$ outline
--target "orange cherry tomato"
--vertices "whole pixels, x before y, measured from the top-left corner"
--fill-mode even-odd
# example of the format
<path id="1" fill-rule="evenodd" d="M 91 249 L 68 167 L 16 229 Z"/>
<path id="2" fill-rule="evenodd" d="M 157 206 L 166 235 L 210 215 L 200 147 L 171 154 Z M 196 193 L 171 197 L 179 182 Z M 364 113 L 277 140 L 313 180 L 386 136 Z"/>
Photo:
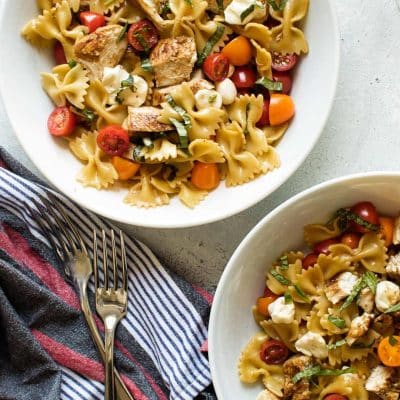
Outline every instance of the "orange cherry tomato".
<path id="1" fill-rule="evenodd" d="M 271 126 L 279 125 L 289 120 L 294 116 L 295 110 L 294 102 L 290 96 L 285 94 L 274 93 L 270 95 L 269 117 Z"/>
<path id="2" fill-rule="evenodd" d="M 257 300 L 257 309 L 259 313 L 266 317 L 269 315 L 268 306 L 277 299 L 278 296 L 270 296 L 266 297 L 259 297 Z"/>
<path id="3" fill-rule="evenodd" d="M 400 367 L 400 336 L 390 336 L 385 338 L 380 341 L 378 348 L 378 354 L 379 358 L 384 365 L 391 367 Z"/>
<path id="4" fill-rule="evenodd" d="M 394 219 L 389 217 L 379 217 L 380 229 L 380 231 L 385 241 L 385 244 L 388 248 L 393 242 L 394 223 Z"/>
<path id="5" fill-rule="evenodd" d="M 112 156 L 112 163 L 118 174 L 119 179 L 122 180 L 127 180 L 133 177 L 139 170 L 142 164 L 134 162 L 131 161 L 118 156 L 114 156 L 113 158 Z"/>
<path id="6" fill-rule="evenodd" d="M 346 245 L 352 249 L 354 249 L 358 247 L 361 236 L 357 233 L 345 233 L 341 238 L 341 243 L 345 244 Z"/>
<path id="7" fill-rule="evenodd" d="M 202 190 L 211 190 L 215 188 L 219 185 L 220 181 L 220 177 L 217 165 L 213 163 L 207 163 L 197 162 L 193 168 L 191 174 L 191 181 L 193 185 Z"/>
<path id="8" fill-rule="evenodd" d="M 231 41 L 223 48 L 222 52 L 229 60 L 232 65 L 237 66 L 243 66 L 247 64 L 251 61 L 252 57 L 252 47 L 249 40 L 245 37 L 241 36 L 238 36 Z"/>

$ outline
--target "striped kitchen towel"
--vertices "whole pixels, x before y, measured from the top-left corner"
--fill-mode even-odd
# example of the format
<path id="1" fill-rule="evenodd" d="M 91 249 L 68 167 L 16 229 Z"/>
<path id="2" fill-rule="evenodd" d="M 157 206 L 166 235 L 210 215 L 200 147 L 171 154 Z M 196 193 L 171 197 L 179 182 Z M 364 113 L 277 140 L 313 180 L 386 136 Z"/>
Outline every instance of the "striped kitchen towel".
<path id="1" fill-rule="evenodd" d="M 39 200 L 39 195 L 45 195 L 50 189 L 0 148 L 0 400 L 103 399 L 104 370 L 80 310 L 77 295 L 63 278 L 63 269 L 58 263 L 52 248 L 26 210 L 34 199 Z M 215 399 L 211 389 L 206 389 L 211 381 L 208 362 L 202 350 L 207 337 L 207 320 L 212 296 L 167 271 L 147 247 L 133 238 L 126 237 L 126 242 L 129 271 L 129 296 L 128 315 L 119 325 L 116 338 L 116 365 L 124 381 L 136 400 L 158 399 L 164 400 Z M 88 248 L 91 249 L 91 233 L 94 227 L 110 229 L 112 224 L 77 206 L 63 196 L 53 192 L 67 211 L 72 221 L 78 226 Z"/>

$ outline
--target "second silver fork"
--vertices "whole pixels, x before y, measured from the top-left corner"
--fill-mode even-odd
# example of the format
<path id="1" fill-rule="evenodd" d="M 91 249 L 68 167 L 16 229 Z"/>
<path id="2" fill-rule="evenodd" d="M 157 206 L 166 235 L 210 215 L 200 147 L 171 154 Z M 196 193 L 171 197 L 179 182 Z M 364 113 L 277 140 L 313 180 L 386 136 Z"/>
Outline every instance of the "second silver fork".
<path id="1" fill-rule="evenodd" d="M 98 254 L 97 233 L 94 229 L 93 236 L 93 267 L 95 279 L 96 308 L 97 312 L 103 320 L 105 328 L 105 400 L 115 400 L 114 361 L 114 341 L 116 328 L 121 319 L 126 315 L 127 307 L 127 272 L 126 253 L 123 234 L 120 230 L 120 260 L 121 268 L 118 268 L 117 261 L 117 253 L 114 230 L 111 230 L 111 253 L 112 271 L 109 270 L 106 233 L 102 229 L 102 263 L 103 269 L 104 285 L 102 286 L 100 282 L 100 275 L 98 265 Z M 109 276 L 112 275 L 112 284 Z M 119 284 L 120 280 L 122 283 L 121 287 Z"/>

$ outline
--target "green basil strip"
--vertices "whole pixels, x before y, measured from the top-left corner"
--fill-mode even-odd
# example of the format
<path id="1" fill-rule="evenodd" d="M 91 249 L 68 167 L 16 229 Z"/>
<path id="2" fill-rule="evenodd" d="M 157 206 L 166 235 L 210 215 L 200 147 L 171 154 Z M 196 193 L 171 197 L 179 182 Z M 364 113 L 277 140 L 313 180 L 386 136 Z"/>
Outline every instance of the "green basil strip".
<path id="1" fill-rule="evenodd" d="M 135 92 L 136 89 L 134 85 L 134 79 L 132 75 L 129 75 L 128 78 L 122 81 L 121 80 L 121 85 L 116 95 L 116 100 L 119 104 L 123 103 L 124 98 L 121 98 L 121 95 L 123 91 L 129 88 L 133 91 L 131 92 Z"/>
<path id="2" fill-rule="evenodd" d="M 71 69 L 75 67 L 77 64 L 77 62 L 73 59 L 71 59 L 68 63 L 68 64 Z"/>
<path id="3" fill-rule="evenodd" d="M 191 120 L 188 114 L 183 108 L 176 104 L 176 103 L 172 96 L 168 94 L 166 97 L 165 97 L 168 103 L 182 118 L 184 122 L 184 124 L 187 128 L 191 128 Z"/>
<path id="4" fill-rule="evenodd" d="M 270 273 L 277 281 L 283 285 L 287 286 L 291 285 L 291 281 L 287 279 L 282 275 L 279 273 L 274 269 L 273 268 L 270 272 Z"/>
<path id="5" fill-rule="evenodd" d="M 122 28 L 120 33 L 119 34 L 117 38 L 117 43 L 121 42 L 126 34 L 128 29 L 128 22 L 126 22 Z"/>
<path id="6" fill-rule="evenodd" d="M 302 299 L 308 303 L 312 302 L 311 301 L 310 299 L 304 292 L 297 284 L 293 284 L 294 287 L 297 293 Z"/>
<path id="7" fill-rule="evenodd" d="M 347 343 L 345 339 L 341 339 L 343 340 L 340 340 L 334 343 L 330 344 L 327 345 L 328 350 L 333 350 L 346 344 Z"/>
<path id="8" fill-rule="evenodd" d="M 179 121 L 173 118 L 169 118 L 170 122 L 174 125 L 177 131 L 179 137 L 180 145 L 181 148 L 188 148 L 188 135 L 186 127 Z"/>
<path id="9" fill-rule="evenodd" d="M 162 5 L 162 7 L 160 13 L 161 17 L 165 19 L 165 18 L 170 11 L 171 11 L 169 1 L 165 1 Z"/>
<path id="10" fill-rule="evenodd" d="M 145 160 L 144 155 L 143 157 L 142 151 L 143 147 L 141 146 L 135 146 L 133 150 L 133 159 L 136 161 L 140 162 L 144 162 Z"/>
<path id="11" fill-rule="evenodd" d="M 334 315 L 329 315 L 328 318 L 329 321 L 333 324 L 340 329 L 346 328 L 345 327 L 346 325 L 345 320 L 339 317 L 333 316 Z"/>
<path id="12" fill-rule="evenodd" d="M 369 271 L 367 271 L 364 275 L 364 280 L 367 286 L 369 287 L 373 294 L 375 294 L 378 282 L 378 278 L 377 277 L 373 272 Z"/>
<path id="13" fill-rule="evenodd" d="M 122 81 L 121 82 L 121 88 L 130 88 L 134 86 L 134 80 L 133 76 L 129 74 L 128 78 Z"/>
<path id="14" fill-rule="evenodd" d="M 299 382 L 300 380 L 304 378 L 309 379 L 315 376 L 337 376 L 349 373 L 353 373 L 356 372 L 354 368 L 334 369 L 322 369 L 321 366 L 317 365 L 315 366 L 309 367 L 298 373 L 292 378 L 292 382 L 295 383 Z"/>
<path id="15" fill-rule="evenodd" d="M 240 18 L 242 22 L 244 21 L 246 17 L 250 15 L 254 10 L 256 6 L 255 4 L 252 4 L 241 13 Z"/>
<path id="16" fill-rule="evenodd" d="M 287 270 L 289 268 L 289 264 L 288 257 L 289 256 L 285 255 L 283 256 L 279 259 L 280 267 L 281 270 Z"/>
<path id="17" fill-rule="evenodd" d="M 217 4 L 219 12 L 219 13 L 223 14 L 221 13 L 224 13 L 224 1 L 222 0 L 217 0 Z"/>
<path id="18" fill-rule="evenodd" d="M 262 77 L 255 82 L 256 84 L 261 85 L 267 89 L 273 91 L 281 91 L 283 90 L 283 86 L 282 82 L 278 81 L 271 80 L 266 77 Z"/>
<path id="19" fill-rule="evenodd" d="M 267 0 L 268 4 L 272 7 L 274 11 L 283 11 L 285 7 L 288 0 L 281 0 L 279 4 L 279 6 L 276 2 L 276 0 Z"/>
<path id="20" fill-rule="evenodd" d="M 380 227 L 376 224 L 372 224 L 370 223 L 351 211 L 352 210 L 342 208 L 337 211 L 336 215 L 342 219 L 344 219 L 348 221 L 352 221 L 361 226 L 369 230 L 374 232 L 378 232 Z"/>
<path id="21" fill-rule="evenodd" d="M 350 367 L 342 369 L 321 369 L 317 374 L 317 376 L 338 376 L 349 373 L 355 373 L 356 371 L 354 368 Z"/>
<path id="22" fill-rule="evenodd" d="M 285 292 L 284 296 L 285 304 L 292 304 L 293 302 L 292 296 L 291 296 L 290 292 L 286 291 L 288 292 Z"/>
<path id="23" fill-rule="evenodd" d="M 350 347 L 356 349 L 361 349 L 370 348 L 374 345 L 375 341 L 374 339 L 370 342 L 372 343 L 361 343 L 363 342 L 356 343 L 358 342 L 353 343 Z"/>
<path id="24" fill-rule="evenodd" d="M 216 94 L 209 96 L 208 101 L 210 104 L 215 103 L 215 102 L 217 98 L 217 94 Z"/>
<path id="25" fill-rule="evenodd" d="M 225 26 L 221 24 L 219 24 L 215 31 L 212 35 L 208 40 L 200 53 L 199 53 L 197 62 L 197 66 L 201 66 L 206 58 L 212 51 L 214 47 L 221 38 L 222 37 L 225 30 Z"/>
<path id="26" fill-rule="evenodd" d="M 397 304 L 392 306 L 385 311 L 385 313 L 390 313 L 399 312 L 400 310 L 400 303 Z"/>
<path id="27" fill-rule="evenodd" d="M 340 308 L 340 311 L 342 311 L 348 307 L 355 299 L 358 296 L 362 289 L 366 287 L 366 284 L 364 279 L 362 276 L 356 283 L 351 293 L 346 299 L 345 301 Z"/>
<path id="28" fill-rule="evenodd" d="M 153 68 L 149 58 L 146 57 L 141 60 L 141 68 L 146 71 L 149 72 L 153 72 Z"/>
<path id="29" fill-rule="evenodd" d="M 396 346 L 398 344 L 398 340 L 393 336 L 389 336 L 389 337 L 388 341 L 391 346 Z"/>
<path id="30" fill-rule="evenodd" d="M 135 32 L 134 35 L 135 37 L 143 48 L 146 53 L 147 53 L 151 50 L 150 49 L 147 42 L 144 37 L 140 32 Z"/>

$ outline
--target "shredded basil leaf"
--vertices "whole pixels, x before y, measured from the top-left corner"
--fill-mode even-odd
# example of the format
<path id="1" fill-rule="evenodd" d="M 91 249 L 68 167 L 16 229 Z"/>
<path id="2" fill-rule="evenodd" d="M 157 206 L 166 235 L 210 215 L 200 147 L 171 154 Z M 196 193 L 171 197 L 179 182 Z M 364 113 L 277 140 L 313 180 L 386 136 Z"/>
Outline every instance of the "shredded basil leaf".
<path id="1" fill-rule="evenodd" d="M 329 315 L 328 318 L 329 321 L 333 324 L 340 329 L 346 328 L 345 327 L 346 325 L 345 320 L 339 317 L 333 316 L 334 315 Z"/>
<path id="2" fill-rule="evenodd" d="M 308 303 L 312 302 L 311 301 L 310 299 L 304 292 L 297 284 L 295 284 L 293 285 L 297 293 L 302 299 Z"/>
<path id="3" fill-rule="evenodd" d="M 283 90 L 283 86 L 282 82 L 278 81 L 271 80 L 266 77 L 261 77 L 263 78 L 258 79 L 255 83 L 264 87 L 269 90 L 276 91 L 281 91 Z"/>
<path id="4" fill-rule="evenodd" d="M 138 145 L 134 147 L 133 151 L 132 156 L 134 160 L 140 162 L 144 162 L 145 160 L 144 155 L 143 157 L 142 151 L 143 147 Z"/>
<path id="5" fill-rule="evenodd" d="M 375 341 L 374 339 L 370 342 L 372 343 L 366 343 L 358 342 L 353 343 L 350 347 L 356 349 L 361 349 L 370 348 L 374 345 Z"/>
<path id="6" fill-rule="evenodd" d="M 242 22 L 244 21 L 246 17 L 250 15 L 254 10 L 256 6 L 255 4 L 252 4 L 241 13 L 240 18 Z"/>
<path id="7" fill-rule="evenodd" d="M 286 304 L 292 304 L 293 302 L 292 296 L 291 295 L 289 291 L 286 291 L 284 294 L 285 305 Z"/>
<path id="8" fill-rule="evenodd" d="M 378 279 L 376 275 L 372 272 L 371 271 L 367 271 L 364 275 L 364 280 L 366 284 L 372 292 L 374 295 L 376 292 L 377 285 L 378 283 Z"/>
<path id="9" fill-rule="evenodd" d="M 147 53 L 151 50 L 150 49 L 147 42 L 141 32 L 138 31 L 133 34 L 143 48 L 146 53 Z"/>
<path id="10" fill-rule="evenodd" d="M 80 116 L 84 118 L 86 122 L 91 124 L 95 119 L 96 118 L 96 114 L 92 111 L 88 109 L 84 109 L 82 110 L 75 107 L 73 107 L 72 110 L 75 114 Z"/>
<path id="11" fill-rule="evenodd" d="M 133 76 L 129 74 L 128 78 L 122 81 L 121 80 L 120 88 L 117 93 L 116 96 L 116 100 L 119 104 L 123 103 L 123 99 L 124 100 L 121 96 L 124 90 L 128 89 L 128 88 L 132 90 L 133 93 L 134 91 L 135 93 L 136 89 L 134 85 L 134 80 Z"/>
<path id="12" fill-rule="evenodd" d="M 210 104 L 211 104 L 215 102 L 217 98 L 217 94 L 216 94 L 209 96 L 208 101 Z"/>
<path id="13" fill-rule="evenodd" d="M 291 284 L 291 281 L 287 279 L 282 275 L 279 273 L 274 269 L 273 268 L 270 272 L 270 273 L 277 281 L 283 285 L 288 286 Z"/>
<path id="14" fill-rule="evenodd" d="M 191 120 L 187 112 L 183 108 L 178 105 L 177 105 L 175 101 L 171 95 L 167 94 L 166 97 L 165 97 L 168 103 L 182 118 L 184 122 L 184 124 L 187 128 L 191 128 Z"/>
<path id="15" fill-rule="evenodd" d="M 276 2 L 276 0 L 267 0 L 268 4 L 272 7 L 274 11 L 283 11 L 285 7 L 288 0 L 281 0 L 278 5 Z"/>
<path id="16" fill-rule="evenodd" d="M 287 270 L 289 267 L 288 257 L 289 256 L 285 255 L 283 256 L 279 259 L 280 267 L 281 270 Z"/>
<path id="17" fill-rule="evenodd" d="M 165 19 L 165 18 L 170 11 L 171 11 L 169 1 L 165 1 L 162 5 L 160 13 L 161 17 Z"/>
<path id="18" fill-rule="evenodd" d="M 385 313 L 390 313 L 399 312 L 400 310 L 400 303 L 397 304 L 392 306 L 385 311 Z"/>
<path id="19" fill-rule="evenodd" d="M 126 34 L 128 29 L 128 22 L 126 22 L 122 28 L 120 33 L 119 34 L 117 38 L 117 43 L 121 42 Z"/>
<path id="20" fill-rule="evenodd" d="M 292 378 L 292 382 L 295 383 L 299 382 L 300 380 L 304 378 L 309 379 L 316 376 L 337 376 L 349 373 L 354 373 L 356 369 L 352 368 L 336 369 L 322 369 L 320 365 L 316 365 L 314 366 L 308 367 L 306 368 L 302 371 L 298 373 Z"/>
<path id="21" fill-rule="evenodd" d="M 220 13 L 224 13 L 224 1 L 222 0 L 217 0 L 217 4 L 219 12 Z"/>
<path id="22" fill-rule="evenodd" d="M 350 295 L 347 297 L 345 301 L 340 308 L 340 311 L 342 311 L 346 308 L 354 301 L 361 291 L 362 289 L 366 287 L 366 283 L 365 282 L 364 277 L 361 277 L 356 283 L 352 290 Z"/>
<path id="23" fill-rule="evenodd" d="M 340 208 L 336 213 L 336 217 L 339 217 L 339 224 L 341 229 L 344 230 L 348 227 L 349 222 L 352 221 L 361 226 L 369 230 L 369 231 L 378 232 L 379 230 L 379 225 L 370 223 L 348 209 Z"/>
<path id="24" fill-rule="evenodd" d="M 347 343 L 345 339 L 341 339 L 343 340 L 340 340 L 334 343 L 330 344 L 327 345 L 328 350 L 333 350 L 346 344 Z"/>
<path id="25" fill-rule="evenodd" d="M 179 121 L 173 118 L 169 118 L 170 122 L 174 125 L 177 131 L 179 138 L 180 144 L 180 148 L 188 148 L 188 133 L 186 128 L 184 124 L 183 124 Z"/>
<path id="26" fill-rule="evenodd" d="M 349 373 L 355 373 L 356 371 L 354 368 L 350 367 L 342 369 L 321 369 L 317 376 L 337 376 Z"/>
<path id="27" fill-rule="evenodd" d="M 220 24 L 219 24 L 215 31 L 206 43 L 201 52 L 199 53 L 198 58 L 196 65 L 201 66 L 206 58 L 211 52 L 214 47 L 221 38 L 225 30 L 225 29 L 224 25 Z"/>
<path id="28" fill-rule="evenodd" d="M 391 346 L 396 346 L 398 344 L 398 340 L 393 336 L 389 336 L 389 337 L 388 341 Z"/>
<path id="29" fill-rule="evenodd" d="M 149 58 L 146 57 L 141 60 L 141 68 L 146 71 L 149 72 L 153 72 L 153 68 Z"/>
<path id="30" fill-rule="evenodd" d="M 71 59 L 68 63 L 68 64 L 71 69 L 75 67 L 77 64 L 77 62 L 73 59 Z"/>

